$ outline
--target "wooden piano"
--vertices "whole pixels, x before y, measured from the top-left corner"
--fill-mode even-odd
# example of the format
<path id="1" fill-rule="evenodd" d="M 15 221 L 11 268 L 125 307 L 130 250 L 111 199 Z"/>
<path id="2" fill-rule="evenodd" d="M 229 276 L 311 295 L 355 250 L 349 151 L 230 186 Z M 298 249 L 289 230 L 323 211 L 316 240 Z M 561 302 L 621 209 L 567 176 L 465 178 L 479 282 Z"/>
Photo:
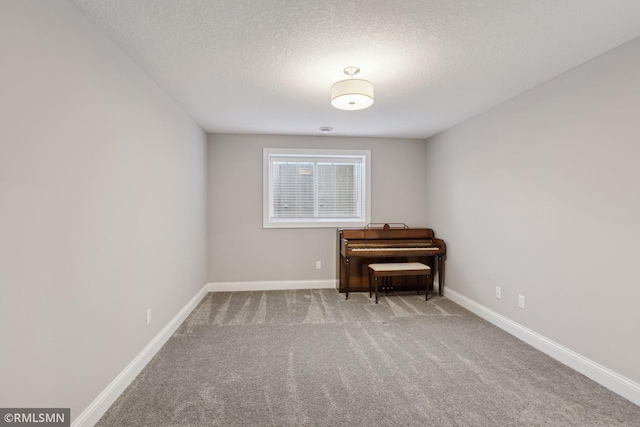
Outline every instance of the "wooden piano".
<path id="1" fill-rule="evenodd" d="M 428 289 L 433 289 L 433 276 L 438 273 L 439 296 L 442 296 L 444 287 L 444 263 L 446 256 L 446 246 L 442 239 L 435 238 L 433 230 L 428 228 L 410 228 L 403 224 L 370 224 L 360 229 L 338 229 L 338 236 L 339 255 L 338 260 L 338 278 L 337 287 L 339 292 L 344 292 L 348 300 L 349 291 L 368 291 L 368 264 L 382 262 L 421 262 L 431 267 L 432 273 L 429 278 Z M 406 277 L 396 277 L 390 286 L 395 290 L 416 290 L 418 282 L 408 283 Z"/>

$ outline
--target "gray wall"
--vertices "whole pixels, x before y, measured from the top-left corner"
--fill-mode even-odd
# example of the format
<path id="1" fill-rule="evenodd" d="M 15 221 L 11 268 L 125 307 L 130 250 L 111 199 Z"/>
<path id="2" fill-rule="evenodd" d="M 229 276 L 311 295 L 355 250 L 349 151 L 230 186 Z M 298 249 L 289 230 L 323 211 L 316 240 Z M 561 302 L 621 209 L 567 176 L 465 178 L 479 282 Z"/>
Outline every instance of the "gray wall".
<path id="1" fill-rule="evenodd" d="M 640 299 L 640 281 L 637 268 L 640 252 L 640 40 L 636 39 L 509 101 L 494 109 L 429 139 L 426 158 L 426 189 L 429 200 L 427 216 L 448 244 L 447 287 L 636 382 L 640 382 L 640 312 L 637 303 Z M 525 295 L 526 309 L 517 308 L 518 295 Z M 494 297 L 496 285 L 502 288 L 502 301 Z"/>
<path id="2" fill-rule="evenodd" d="M 426 194 L 424 188 L 426 173 L 424 166 L 425 140 L 408 139 L 358 138 L 245 135 L 210 135 L 208 151 L 209 179 L 208 183 L 209 203 L 209 282 L 220 282 L 307 280 L 336 280 L 336 229 L 262 229 L 262 162 L 263 148 L 286 148 L 371 149 L 372 155 L 372 222 L 403 222 L 412 227 L 427 226 L 430 222 L 426 215 Z M 314 263 L 318 260 L 322 262 L 323 269 L 316 271 Z"/>
<path id="3" fill-rule="evenodd" d="M 69 1 L 0 1 L 0 213 L 0 407 L 71 407 L 72 419 L 78 416 L 206 283 L 206 134 Z M 152 308 L 152 325 L 146 326 L 146 309 Z"/>

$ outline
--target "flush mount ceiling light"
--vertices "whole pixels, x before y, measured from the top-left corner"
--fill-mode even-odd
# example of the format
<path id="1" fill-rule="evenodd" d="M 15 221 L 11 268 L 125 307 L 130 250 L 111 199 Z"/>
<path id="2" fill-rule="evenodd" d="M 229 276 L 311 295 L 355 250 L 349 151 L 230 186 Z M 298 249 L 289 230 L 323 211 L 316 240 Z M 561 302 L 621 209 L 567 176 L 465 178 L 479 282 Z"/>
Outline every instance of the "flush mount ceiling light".
<path id="1" fill-rule="evenodd" d="M 370 107 L 374 103 L 373 84 L 366 80 L 358 79 L 354 79 L 353 76 L 359 73 L 360 69 L 354 66 L 351 66 L 344 69 L 344 73 L 350 76 L 350 78 L 336 83 L 331 87 L 331 103 L 333 107 L 344 110 L 358 110 Z"/>

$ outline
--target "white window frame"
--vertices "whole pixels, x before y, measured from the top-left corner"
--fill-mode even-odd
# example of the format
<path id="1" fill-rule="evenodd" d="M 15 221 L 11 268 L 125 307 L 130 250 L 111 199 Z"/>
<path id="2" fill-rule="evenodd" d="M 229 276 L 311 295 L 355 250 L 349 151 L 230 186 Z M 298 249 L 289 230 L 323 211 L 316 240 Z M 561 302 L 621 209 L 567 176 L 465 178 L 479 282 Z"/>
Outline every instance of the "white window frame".
<path id="1" fill-rule="evenodd" d="M 278 148 L 263 148 L 263 228 L 327 228 L 350 227 L 363 227 L 370 222 L 371 202 L 371 150 L 344 150 L 322 149 Z M 317 158 L 338 159 L 358 158 L 363 162 L 364 170 L 364 175 L 362 184 L 363 188 L 361 194 L 363 215 L 358 218 L 341 218 L 337 219 L 331 218 L 300 219 L 288 218 L 271 218 L 272 202 L 271 193 L 273 189 L 270 177 L 270 160 L 271 156 L 319 159 Z"/>

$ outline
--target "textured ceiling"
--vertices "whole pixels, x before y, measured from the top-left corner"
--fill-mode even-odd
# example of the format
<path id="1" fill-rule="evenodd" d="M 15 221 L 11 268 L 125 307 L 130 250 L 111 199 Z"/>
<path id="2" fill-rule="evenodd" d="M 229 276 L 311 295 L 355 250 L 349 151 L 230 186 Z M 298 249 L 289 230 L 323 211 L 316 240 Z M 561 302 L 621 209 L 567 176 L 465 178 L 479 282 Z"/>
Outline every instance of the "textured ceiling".
<path id="1" fill-rule="evenodd" d="M 72 1 L 208 132 L 318 135 L 320 126 L 332 126 L 334 135 L 426 138 L 479 113 L 640 35 L 640 1 L 634 0 L 206 0 L 75 0 Z M 330 85 L 345 78 L 343 68 L 353 65 L 362 68 L 359 76 L 375 84 L 375 103 L 371 108 L 359 111 L 341 111 L 329 106 Z"/>

